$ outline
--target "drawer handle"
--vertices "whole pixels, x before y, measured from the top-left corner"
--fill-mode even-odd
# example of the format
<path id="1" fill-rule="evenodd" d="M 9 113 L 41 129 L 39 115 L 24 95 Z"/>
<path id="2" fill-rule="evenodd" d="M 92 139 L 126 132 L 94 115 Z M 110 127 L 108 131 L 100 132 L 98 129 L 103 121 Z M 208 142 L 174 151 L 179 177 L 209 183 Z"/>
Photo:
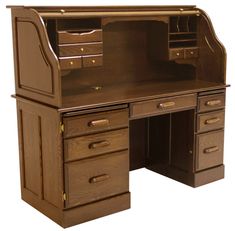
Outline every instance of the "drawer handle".
<path id="1" fill-rule="evenodd" d="M 175 102 L 167 102 L 163 103 L 161 103 L 157 106 L 159 107 L 157 108 L 164 109 L 175 106 Z"/>
<path id="2" fill-rule="evenodd" d="M 216 117 L 214 118 L 213 118 L 205 120 L 205 124 L 210 125 L 216 123 L 220 121 L 220 118 Z"/>
<path id="3" fill-rule="evenodd" d="M 219 147 L 218 146 L 214 146 L 209 148 L 204 149 L 204 153 L 207 154 L 215 152 L 219 150 Z"/>
<path id="4" fill-rule="evenodd" d="M 206 106 L 213 106 L 220 105 L 221 104 L 221 100 L 211 100 L 206 102 Z"/>
<path id="5" fill-rule="evenodd" d="M 91 177 L 89 180 L 90 183 L 96 183 L 104 181 L 110 178 L 111 177 L 107 174 L 102 174 L 102 175 Z"/>
<path id="6" fill-rule="evenodd" d="M 96 142 L 89 144 L 89 149 L 93 149 L 105 147 L 110 145 L 110 142 L 109 142 L 105 140 L 103 141 Z"/>
<path id="7" fill-rule="evenodd" d="M 110 123 L 111 122 L 107 119 L 102 119 L 98 120 L 94 120 L 89 122 L 88 125 L 90 127 L 97 127 L 108 126 Z"/>

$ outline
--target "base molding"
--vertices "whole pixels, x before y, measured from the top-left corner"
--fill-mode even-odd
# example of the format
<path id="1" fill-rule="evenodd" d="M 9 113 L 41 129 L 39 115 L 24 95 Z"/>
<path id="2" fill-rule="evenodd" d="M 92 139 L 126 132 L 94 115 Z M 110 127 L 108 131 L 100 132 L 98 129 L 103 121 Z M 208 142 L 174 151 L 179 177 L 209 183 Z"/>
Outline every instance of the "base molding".
<path id="1" fill-rule="evenodd" d="M 56 207 L 44 200 L 42 200 L 37 196 L 31 192 L 23 188 L 22 193 L 22 199 L 26 202 L 64 228 L 65 228 L 88 221 L 101 217 L 114 213 L 122 211 L 130 208 L 130 192 L 108 198 L 92 203 L 65 210 Z"/>

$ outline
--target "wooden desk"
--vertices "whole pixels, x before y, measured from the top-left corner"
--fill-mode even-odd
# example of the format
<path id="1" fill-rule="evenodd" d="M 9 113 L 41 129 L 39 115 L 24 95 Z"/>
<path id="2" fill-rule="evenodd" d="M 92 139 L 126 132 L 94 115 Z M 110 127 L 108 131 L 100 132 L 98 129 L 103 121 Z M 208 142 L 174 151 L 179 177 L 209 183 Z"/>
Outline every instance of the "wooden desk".
<path id="1" fill-rule="evenodd" d="M 144 167 L 193 187 L 209 183 L 224 177 L 223 150 L 226 81 L 225 76 L 226 54 L 223 45 L 217 40 L 211 22 L 205 12 L 193 6 L 110 7 L 35 7 L 11 6 L 12 13 L 16 90 L 19 136 L 22 198 L 27 202 L 62 226 L 67 227 L 126 209 L 130 208 L 129 171 Z"/>

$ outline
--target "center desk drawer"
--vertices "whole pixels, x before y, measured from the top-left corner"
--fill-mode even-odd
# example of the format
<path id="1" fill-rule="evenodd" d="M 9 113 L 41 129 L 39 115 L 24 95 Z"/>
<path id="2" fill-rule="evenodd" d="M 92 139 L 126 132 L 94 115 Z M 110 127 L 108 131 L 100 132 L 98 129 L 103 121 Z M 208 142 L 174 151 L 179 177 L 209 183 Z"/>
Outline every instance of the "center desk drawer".
<path id="1" fill-rule="evenodd" d="M 104 112 L 87 114 L 83 115 L 73 116 L 64 118 L 64 123 L 65 127 L 64 136 L 66 138 L 80 135 L 95 132 L 105 131 L 107 130 L 119 128 L 124 127 L 128 127 L 128 109 L 122 109 L 120 110 L 115 110 Z"/>
<path id="2" fill-rule="evenodd" d="M 181 110 L 195 107 L 196 105 L 196 94 L 190 94 L 188 95 L 179 96 L 173 97 L 163 98 L 159 99 L 140 102 L 134 103 L 131 104 L 130 109 L 130 117 L 132 118 L 136 118 L 145 116 L 149 116 L 153 115 L 162 114 L 179 110 Z"/>
<path id="3" fill-rule="evenodd" d="M 65 190 L 68 197 L 66 201 L 66 208 L 70 207 L 88 203 L 105 198 L 127 192 L 129 191 L 129 158 L 128 151 L 122 151 L 110 155 L 106 155 L 86 160 L 78 161 L 70 163 L 65 163 Z"/>
<path id="4" fill-rule="evenodd" d="M 69 161 L 81 159 L 106 153 L 121 150 L 128 149 L 129 144 L 128 140 L 128 129 L 126 128 L 127 129 L 122 129 L 113 131 L 100 133 L 96 134 L 73 138 L 64 140 L 64 143 L 65 161 Z"/>

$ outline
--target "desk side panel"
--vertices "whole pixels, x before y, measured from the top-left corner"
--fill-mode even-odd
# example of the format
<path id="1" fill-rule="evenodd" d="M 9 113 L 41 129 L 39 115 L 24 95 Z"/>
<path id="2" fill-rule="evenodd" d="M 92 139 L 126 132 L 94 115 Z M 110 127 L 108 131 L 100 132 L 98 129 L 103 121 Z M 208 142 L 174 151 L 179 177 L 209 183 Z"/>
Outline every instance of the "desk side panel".
<path id="1" fill-rule="evenodd" d="M 18 95 L 26 97 L 40 102 L 59 107 L 61 104 L 61 92 L 60 69 L 58 60 L 51 47 L 43 21 L 37 13 L 37 12 L 31 9 L 12 9 L 13 42 L 14 48 L 15 77 L 16 93 Z"/>

